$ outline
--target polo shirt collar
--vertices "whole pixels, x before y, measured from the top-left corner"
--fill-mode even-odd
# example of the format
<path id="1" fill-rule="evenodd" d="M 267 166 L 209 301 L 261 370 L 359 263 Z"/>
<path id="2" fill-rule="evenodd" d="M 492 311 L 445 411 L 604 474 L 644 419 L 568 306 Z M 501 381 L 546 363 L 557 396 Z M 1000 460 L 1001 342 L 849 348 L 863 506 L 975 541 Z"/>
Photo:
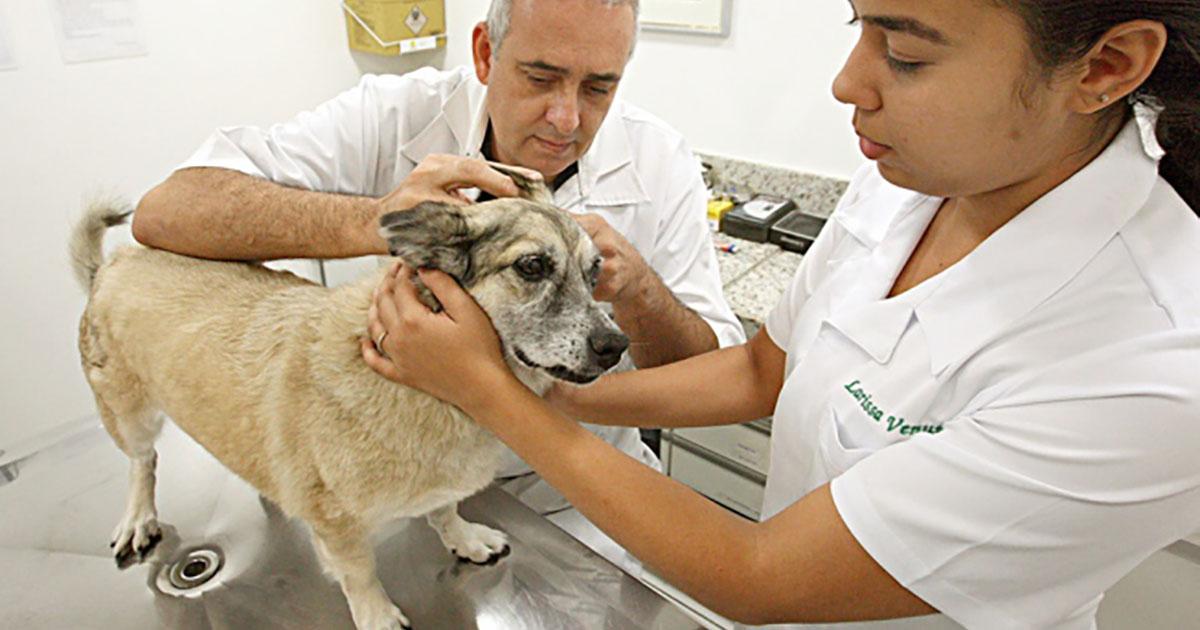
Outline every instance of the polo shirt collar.
<path id="1" fill-rule="evenodd" d="M 1087 265 L 1145 205 L 1157 181 L 1157 161 L 1144 150 L 1137 121 L 1130 121 L 1111 144 L 1091 163 L 1016 216 L 960 262 L 945 271 L 942 283 L 916 306 L 915 313 L 927 339 L 933 375 L 937 375 L 951 365 L 965 360 L 975 351 L 994 340 L 1076 277 Z"/>

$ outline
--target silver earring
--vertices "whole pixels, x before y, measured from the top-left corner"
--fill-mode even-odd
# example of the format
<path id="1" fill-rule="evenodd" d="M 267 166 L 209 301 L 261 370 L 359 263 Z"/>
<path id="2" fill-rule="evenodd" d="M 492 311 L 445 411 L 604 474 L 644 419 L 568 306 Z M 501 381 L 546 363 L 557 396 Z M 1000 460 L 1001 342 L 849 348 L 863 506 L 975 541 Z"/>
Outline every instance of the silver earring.
<path id="1" fill-rule="evenodd" d="M 1110 100 L 1110 96 L 1107 94 L 1101 94 L 1098 99 L 1102 104 L 1107 104 Z"/>

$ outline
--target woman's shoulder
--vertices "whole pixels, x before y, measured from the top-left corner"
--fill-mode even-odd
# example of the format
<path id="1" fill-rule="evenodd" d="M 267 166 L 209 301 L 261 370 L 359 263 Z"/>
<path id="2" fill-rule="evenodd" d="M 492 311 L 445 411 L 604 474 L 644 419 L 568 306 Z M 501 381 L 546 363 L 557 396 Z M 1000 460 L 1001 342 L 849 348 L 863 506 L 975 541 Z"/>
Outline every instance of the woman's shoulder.
<path id="1" fill-rule="evenodd" d="M 1196 281 L 1200 269 L 1200 219 L 1167 182 L 1160 177 L 1146 203 L 1118 233 L 1121 241 L 1156 300 L 1168 314 L 1177 328 L 1200 329 L 1200 282 Z"/>

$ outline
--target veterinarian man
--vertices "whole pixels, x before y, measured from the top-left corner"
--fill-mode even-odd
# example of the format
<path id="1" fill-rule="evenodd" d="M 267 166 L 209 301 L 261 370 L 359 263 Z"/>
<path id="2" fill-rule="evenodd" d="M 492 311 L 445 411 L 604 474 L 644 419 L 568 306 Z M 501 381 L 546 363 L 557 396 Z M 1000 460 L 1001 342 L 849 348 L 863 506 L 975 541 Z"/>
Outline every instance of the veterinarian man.
<path id="1" fill-rule="evenodd" d="M 268 129 L 237 127 L 217 130 L 180 169 L 141 199 L 133 224 L 134 237 L 146 245 L 204 258 L 243 260 L 352 257 L 387 254 L 386 244 L 377 233 L 379 216 L 429 198 L 464 202 L 464 189 L 477 188 L 490 196 L 516 195 L 512 182 L 479 160 L 485 158 L 537 170 L 554 189 L 556 204 L 575 213 L 606 257 L 595 298 L 612 303 L 614 318 L 632 340 L 628 358 L 639 367 L 657 366 L 745 340 L 742 329 L 724 300 L 704 212 L 707 196 L 696 161 L 680 135 L 656 118 L 614 97 L 636 41 L 637 0 L 494 0 L 486 21 L 473 31 L 474 67 L 440 72 L 428 68 L 403 76 L 365 76 L 359 85 L 311 111 Z M 512 453 L 500 473 L 510 491 L 604 555 L 636 572 L 624 551 L 589 523 Z M 656 468 L 659 463 L 632 428 L 591 427 L 593 431 L 628 454 Z"/>

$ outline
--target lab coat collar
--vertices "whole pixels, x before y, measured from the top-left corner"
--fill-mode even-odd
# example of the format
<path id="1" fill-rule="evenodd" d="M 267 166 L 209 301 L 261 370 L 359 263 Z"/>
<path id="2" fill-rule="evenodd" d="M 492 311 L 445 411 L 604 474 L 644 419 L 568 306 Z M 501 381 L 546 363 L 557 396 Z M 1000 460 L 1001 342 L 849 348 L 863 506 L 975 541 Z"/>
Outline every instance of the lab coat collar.
<path id="1" fill-rule="evenodd" d="M 1020 213 L 956 265 L 947 270 L 939 286 L 917 305 L 915 313 L 928 342 L 932 374 L 938 375 L 949 366 L 966 360 L 972 353 L 1003 334 L 1011 326 L 1072 280 L 1146 203 L 1157 180 L 1157 162 L 1144 149 L 1137 124 L 1132 120 L 1093 162 Z"/>
<path id="2" fill-rule="evenodd" d="M 443 102 L 440 111 L 428 125 L 401 147 L 400 152 L 409 160 L 418 164 L 431 154 L 440 153 L 451 153 L 467 157 L 482 158 L 481 150 L 487 127 L 486 88 L 472 75 L 463 80 Z M 448 130 L 457 145 L 452 148 L 445 145 L 445 136 Z"/>
<path id="3" fill-rule="evenodd" d="M 634 164 L 632 145 L 623 115 L 623 104 L 619 101 L 613 104 L 587 152 L 579 159 L 579 174 L 565 183 L 556 195 L 556 202 L 565 207 L 570 207 L 583 200 L 594 206 L 622 206 L 648 202 L 650 198 Z"/>
<path id="4" fill-rule="evenodd" d="M 556 193 L 556 203 L 565 208 L 586 199 L 590 205 L 615 206 L 648 202 L 649 198 L 635 168 L 630 139 L 622 116 L 623 106 L 619 100 L 611 108 L 588 151 L 579 159 L 579 174 L 565 182 Z M 487 88 L 471 74 L 444 101 L 441 111 L 429 125 L 401 148 L 402 155 L 417 164 L 431 154 L 448 152 L 443 140 L 447 129 L 457 143 L 457 155 L 480 158 L 489 120 L 486 108 Z"/>

